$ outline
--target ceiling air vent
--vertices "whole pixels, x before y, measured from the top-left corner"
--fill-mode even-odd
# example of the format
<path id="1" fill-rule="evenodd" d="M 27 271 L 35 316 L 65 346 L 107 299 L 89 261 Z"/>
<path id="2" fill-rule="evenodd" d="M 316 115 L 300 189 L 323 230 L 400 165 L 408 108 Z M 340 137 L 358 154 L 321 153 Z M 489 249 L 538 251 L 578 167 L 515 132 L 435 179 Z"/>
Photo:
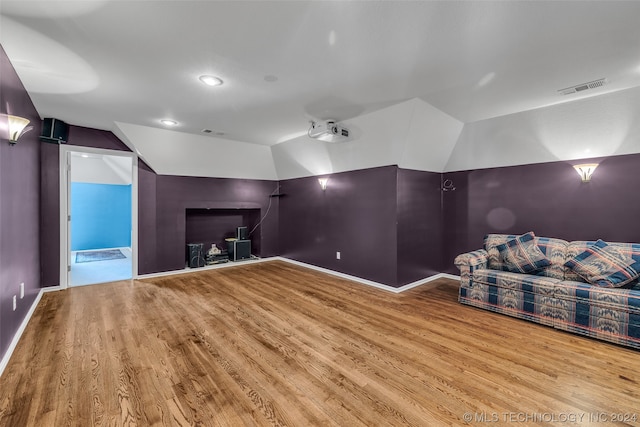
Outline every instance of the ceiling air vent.
<path id="1" fill-rule="evenodd" d="M 222 131 L 216 131 L 206 128 L 208 129 L 202 129 L 201 132 L 202 133 L 206 134 L 211 135 L 211 134 L 219 137 L 226 135 L 226 133 Z"/>
<path id="2" fill-rule="evenodd" d="M 568 95 L 600 87 L 606 84 L 607 82 L 606 78 L 602 78 L 597 80 L 573 86 L 558 90 L 561 95 Z"/>

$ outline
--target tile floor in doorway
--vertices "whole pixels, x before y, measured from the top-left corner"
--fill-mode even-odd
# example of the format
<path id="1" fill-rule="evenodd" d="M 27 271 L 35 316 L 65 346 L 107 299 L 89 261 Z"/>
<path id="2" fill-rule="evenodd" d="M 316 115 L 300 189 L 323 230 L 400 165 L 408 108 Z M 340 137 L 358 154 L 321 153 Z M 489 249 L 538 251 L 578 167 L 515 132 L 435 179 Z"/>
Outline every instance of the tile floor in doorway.
<path id="1" fill-rule="evenodd" d="M 71 251 L 71 263 L 70 286 L 77 286 L 131 279 L 132 277 L 132 255 L 131 248 L 115 248 L 120 249 L 125 258 L 113 260 L 76 263 L 76 251 Z"/>

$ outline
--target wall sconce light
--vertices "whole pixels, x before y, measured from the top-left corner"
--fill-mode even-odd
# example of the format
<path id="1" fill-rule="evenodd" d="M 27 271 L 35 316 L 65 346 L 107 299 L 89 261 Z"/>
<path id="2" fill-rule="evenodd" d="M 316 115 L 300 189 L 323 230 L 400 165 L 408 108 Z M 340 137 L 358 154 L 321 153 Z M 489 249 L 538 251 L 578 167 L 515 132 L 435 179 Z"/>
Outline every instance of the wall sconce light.
<path id="1" fill-rule="evenodd" d="M 328 178 L 324 177 L 326 178 L 319 178 L 318 181 L 320 185 L 322 190 L 325 191 L 327 187 L 328 179 Z"/>
<path id="2" fill-rule="evenodd" d="M 9 134 L 9 142 L 11 145 L 15 145 L 20 136 L 24 133 L 26 127 L 30 122 L 28 119 L 17 116 L 7 115 L 8 120 Z"/>
<path id="3" fill-rule="evenodd" d="M 599 164 L 595 163 L 590 163 L 592 164 L 583 164 L 575 165 L 573 166 L 580 176 L 582 180 L 582 182 L 589 182 L 591 179 L 592 175 Z"/>

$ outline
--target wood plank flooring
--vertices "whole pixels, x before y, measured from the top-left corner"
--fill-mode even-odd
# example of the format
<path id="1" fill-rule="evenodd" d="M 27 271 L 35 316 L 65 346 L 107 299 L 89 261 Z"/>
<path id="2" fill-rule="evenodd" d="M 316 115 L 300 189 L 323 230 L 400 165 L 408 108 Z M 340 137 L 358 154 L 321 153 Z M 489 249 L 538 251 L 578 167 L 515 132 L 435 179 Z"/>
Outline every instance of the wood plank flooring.
<path id="1" fill-rule="evenodd" d="M 586 425 L 640 425 L 640 352 L 458 304 L 456 281 L 442 279 L 397 295 L 278 261 L 273 261 L 167 277 L 82 287 L 44 295 L 0 381 L 0 426 L 190 426 L 295 426 Z"/>

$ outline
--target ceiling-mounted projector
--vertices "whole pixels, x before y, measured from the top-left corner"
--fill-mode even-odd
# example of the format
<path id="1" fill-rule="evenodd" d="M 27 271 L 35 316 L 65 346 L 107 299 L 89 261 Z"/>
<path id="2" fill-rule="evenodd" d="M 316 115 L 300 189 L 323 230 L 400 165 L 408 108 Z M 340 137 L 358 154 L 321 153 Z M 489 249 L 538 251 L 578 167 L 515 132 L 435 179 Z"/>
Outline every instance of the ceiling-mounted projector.
<path id="1" fill-rule="evenodd" d="M 323 123 L 312 122 L 308 132 L 309 137 L 327 142 L 338 142 L 346 140 L 349 136 L 349 130 L 335 123 L 335 121 L 329 120 Z"/>

